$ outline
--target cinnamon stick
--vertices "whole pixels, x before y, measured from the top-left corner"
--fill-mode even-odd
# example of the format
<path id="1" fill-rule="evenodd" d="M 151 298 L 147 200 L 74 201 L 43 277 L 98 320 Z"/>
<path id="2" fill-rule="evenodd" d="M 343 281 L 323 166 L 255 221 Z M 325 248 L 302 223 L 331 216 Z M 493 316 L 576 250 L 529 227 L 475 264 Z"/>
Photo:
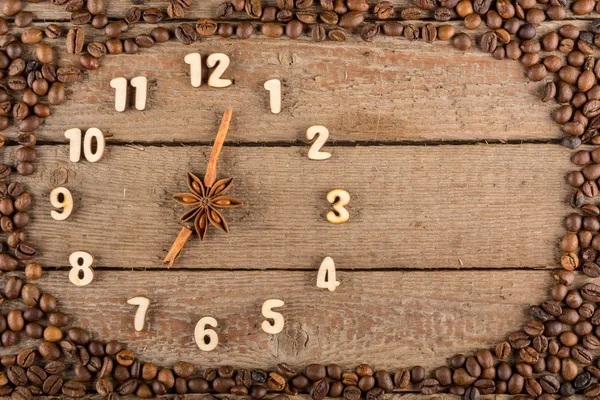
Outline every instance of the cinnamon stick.
<path id="1" fill-rule="evenodd" d="M 204 181 L 205 186 L 210 188 L 216 181 L 217 174 L 216 173 L 216 168 L 217 160 L 221 151 L 223 145 L 229 128 L 232 116 L 232 110 L 228 109 L 224 113 L 212 150 L 209 160 L 205 176 Z"/>
<path id="2" fill-rule="evenodd" d="M 181 229 L 177 237 L 172 245 L 163 261 L 163 265 L 168 268 L 172 267 L 181 254 L 184 246 L 190 236 L 192 232 L 190 229 L 184 226 Z"/>

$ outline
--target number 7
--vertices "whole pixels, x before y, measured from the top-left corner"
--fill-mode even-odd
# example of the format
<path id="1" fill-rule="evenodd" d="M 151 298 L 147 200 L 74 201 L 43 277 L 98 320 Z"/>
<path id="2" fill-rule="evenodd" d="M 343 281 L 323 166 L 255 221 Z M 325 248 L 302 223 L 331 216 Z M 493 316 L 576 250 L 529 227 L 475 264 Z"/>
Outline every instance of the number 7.
<path id="1" fill-rule="evenodd" d="M 134 327 L 137 332 L 142 331 L 144 327 L 146 315 L 148 309 L 150 304 L 150 300 L 146 297 L 138 296 L 140 297 L 135 297 L 128 300 L 127 303 L 131 305 L 135 305 L 139 306 L 136 312 L 134 319 Z"/>

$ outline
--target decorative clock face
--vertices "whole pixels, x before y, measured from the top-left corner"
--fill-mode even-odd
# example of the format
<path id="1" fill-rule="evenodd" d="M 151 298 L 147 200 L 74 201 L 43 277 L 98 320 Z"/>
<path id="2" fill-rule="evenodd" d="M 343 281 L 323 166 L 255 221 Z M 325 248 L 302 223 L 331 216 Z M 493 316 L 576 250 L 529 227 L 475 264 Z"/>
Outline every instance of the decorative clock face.
<path id="1" fill-rule="evenodd" d="M 586 147 L 572 157 L 578 170 L 568 173 L 567 183 L 575 188 L 567 201 L 581 213 L 568 215 L 557 261 L 556 238 L 563 234 L 566 186 L 561 172 L 569 167 L 555 139 L 561 124 L 567 148 L 596 143 L 599 109 L 593 33 L 565 23 L 541 38 L 536 25 L 566 18 L 566 5 L 518 1 L 417 1 L 417 6 L 387 2 L 283 0 L 269 6 L 256 0 L 191 5 L 182 0 L 168 4 L 165 22 L 161 10 L 145 5 L 105 5 L 99 0 L 65 2 L 72 22 L 54 47 L 38 43 L 59 35 L 60 24 L 31 23 L 18 0 L 4 0 L 2 11 L 16 20 L 0 21 L 0 64 L 6 62 L 6 88 L 0 87 L 0 113 L 1 124 L 15 123 L 4 132 L 22 147 L 8 146 L 0 175 L 10 175 L 9 159 L 14 158 L 24 186 L 0 184 L 0 228 L 8 234 L 0 268 L 11 273 L 3 280 L 5 300 L 23 300 L 21 309 L 8 304 L 0 319 L 1 362 L 0 394 L 26 399 L 41 394 L 80 397 L 95 391 L 105 397 L 135 394 L 143 398 L 168 394 L 215 393 L 263 398 L 267 393 L 376 400 L 389 391 L 447 392 L 478 400 L 481 394 L 522 394 L 543 398 L 584 393 L 593 398 L 598 373 L 592 351 L 600 347 L 596 328 L 600 285 L 572 286 L 576 269 L 591 278 L 600 276 L 596 261 L 600 211 L 595 204 L 600 157 Z M 586 0 L 577 0 L 570 8 L 575 15 L 588 15 L 595 7 Z M 548 300 L 549 266 L 561 266 Z M 34 2 L 37 17 L 55 20 L 53 12 Z M 3 25 L 18 25 L 19 40 L 7 38 Z M 562 103 L 549 120 L 549 107 L 537 98 L 543 89 L 542 100 Z M 29 191 L 37 201 L 31 224 Z M 489 57 L 520 59 L 522 65 Z M 472 36 L 483 53 L 474 51 Z M 39 62 L 29 62 L 29 49 Z M 445 23 L 456 15 L 463 21 Z"/>
<path id="2" fill-rule="evenodd" d="M 406 61 L 413 46 L 400 41 L 398 53 L 390 53 L 386 43 L 367 48 L 359 43 L 345 43 L 342 59 L 339 45 L 318 48 L 337 69 L 331 77 L 323 74 L 320 60 L 310 54 L 311 44 L 300 44 L 293 54 L 283 44 L 270 42 L 265 62 L 254 57 L 266 44 L 252 42 L 234 47 L 215 41 L 191 48 L 169 47 L 162 65 L 149 71 L 143 54 L 131 58 L 131 67 L 108 59 L 85 90 L 106 92 L 100 119 L 110 128 L 103 128 L 109 145 L 100 162 L 71 164 L 67 159 L 68 147 L 63 147 L 62 159 L 49 160 L 51 171 L 67 171 L 60 185 L 71 188 L 77 205 L 65 231 L 77 246 L 70 250 L 59 245 L 65 238 L 55 237 L 42 257 L 59 258 L 75 250 L 84 250 L 95 256 L 94 280 L 85 293 L 100 285 L 122 292 L 111 296 L 113 307 L 128 320 L 121 341 L 135 335 L 135 345 L 145 346 L 151 356 L 164 357 L 161 348 L 151 349 L 158 342 L 217 363 L 226 347 L 267 365 L 274 359 L 310 363 L 318 349 L 324 357 L 346 365 L 356 355 L 342 355 L 327 343 L 355 343 L 353 337 L 381 329 L 380 340 L 388 342 L 402 336 L 408 342 L 393 353 L 422 364 L 421 346 L 450 354 L 457 349 L 421 337 L 438 337 L 436 325 L 449 318 L 460 326 L 449 340 L 468 352 L 479 329 L 501 338 L 506 328 L 486 327 L 488 314 L 527 304 L 532 293 L 513 290 L 524 278 L 533 282 L 530 290 L 542 294 L 547 282 L 535 273 L 521 270 L 506 278 L 499 267 L 551 264 L 550 243 L 542 240 L 525 254 L 509 248 L 528 249 L 530 241 L 513 227 L 521 223 L 545 237 L 559 224 L 561 176 L 549 177 L 535 146 L 511 144 L 470 145 L 474 141 L 498 137 L 513 142 L 520 133 L 551 124 L 536 115 L 543 106 L 530 107 L 531 119 L 523 119 L 522 104 L 535 101 L 529 96 L 518 98 L 501 114 L 494 113 L 498 98 L 482 99 L 480 106 L 497 119 L 487 123 L 489 130 L 470 116 L 473 101 L 496 84 L 474 86 L 478 81 L 463 62 L 445 61 L 455 70 L 442 74 L 438 65 L 424 68 Z M 195 206 L 185 207 L 171 199 L 175 193 L 190 193 L 185 173 L 191 172 L 203 181 L 224 110 L 233 108 L 231 122 L 217 165 L 217 179 L 234 177 L 230 195 L 245 203 L 242 208 L 221 210 L 231 232 L 226 235 L 210 224 L 204 242 L 192 232 L 171 272 L 163 269 L 163 261 L 181 229 L 180 217 Z M 107 83 L 120 76 L 146 76 L 149 85 L 145 111 L 135 111 L 136 93 L 130 88 L 126 111 L 115 111 L 116 91 Z M 260 329 L 262 304 L 270 298 L 284 299 L 285 332 L 271 337 Z M 210 88 L 205 58 L 219 52 L 227 53 L 231 64 L 222 77 L 234 81 L 228 88 Z M 217 319 L 217 328 L 204 324 L 200 327 L 218 332 L 220 343 L 211 353 L 200 353 L 193 337 L 198 321 L 207 316 Z M 336 188 L 349 192 L 348 223 L 334 225 L 327 221 L 332 208 L 327 194 Z M 142 332 L 133 332 L 133 309 L 122 302 L 137 295 L 151 300 Z M 272 78 L 282 80 L 282 113 L 272 114 L 270 96 L 263 84 Z M 324 290 L 315 288 L 319 267 L 327 256 L 339 270 L 331 283 L 323 277 Z M 190 55 L 198 50 L 204 71 L 199 89 L 192 86 Z M 449 102 L 447 85 L 472 85 L 463 97 Z M 540 216 L 533 192 L 556 201 Z M 472 303 L 480 296 L 498 299 L 511 295 L 511 305 L 496 300 L 484 308 Z M 378 344 L 373 348 L 381 366 L 396 365 L 383 356 L 388 347 Z M 391 69 L 384 74 L 366 62 L 387 59 Z M 423 61 L 440 55 L 442 48 L 423 48 Z M 326 303 L 323 320 L 315 324 L 306 316 L 318 313 Z M 472 283 L 484 278 L 499 286 L 474 288 Z M 326 137 L 319 124 L 329 132 L 322 147 L 307 142 Z M 506 92 L 526 89 L 526 83 L 516 81 Z M 249 334 L 263 351 L 257 351 L 242 337 Z M 549 159 L 557 159 L 561 150 L 548 147 Z M 499 269 L 488 274 L 468 270 L 482 267 Z M 505 131 L 507 120 L 513 120 L 518 132 Z M 429 141 L 450 141 L 450 145 L 422 146 Z M 418 96 L 425 88 L 435 94 L 424 98 Z M 93 230 L 87 225 L 97 220 L 102 228 Z M 250 287 L 263 288 L 247 298 Z M 134 271 L 105 271 L 106 266 Z M 439 109 L 440 117 L 431 117 L 431 108 Z M 511 323 L 516 327 L 520 320 L 518 312 Z M 486 58 L 468 54 L 472 62 Z M 326 152 L 332 157 L 312 161 Z M 511 193 L 515 202 L 502 200 Z M 443 310 L 438 319 L 428 319 Z M 308 154 L 320 147 L 315 157 Z"/>

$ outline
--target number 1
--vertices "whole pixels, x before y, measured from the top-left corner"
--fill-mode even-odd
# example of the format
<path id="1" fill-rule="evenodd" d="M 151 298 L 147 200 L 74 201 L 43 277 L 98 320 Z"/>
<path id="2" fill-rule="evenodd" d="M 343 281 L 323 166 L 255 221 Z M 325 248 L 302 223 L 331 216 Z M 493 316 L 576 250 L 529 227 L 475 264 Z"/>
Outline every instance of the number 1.
<path id="1" fill-rule="evenodd" d="M 200 87 L 202 82 L 202 78 L 201 74 L 202 72 L 201 57 L 199 53 L 189 53 L 183 58 L 186 64 L 190 65 L 190 73 L 191 85 L 194 87 Z"/>
<path id="2" fill-rule="evenodd" d="M 273 114 L 279 114 L 281 111 L 281 81 L 277 79 L 272 79 L 265 82 L 264 87 L 269 92 L 270 100 L 270 109 Z"/>
<path id="3" fill-rule="evenodd" d="M 138 76 L 133 78 L 132 78 L 130 82 L 132 86 L 136 89 L 135 94 L 135 108 L 140 111 L 144 110 L 146 106 L 147 92 L 147 78 L 144 76 Z"/>
<path id="4" fill-rule="evenodd" d="M 123 77 L 119 77 L 111 80 L 110 82 L 110 86 L 115 89 L 115 110 L 119 112 L 123 112 L 126 108 L 127 94 L 127 79 Z"/>

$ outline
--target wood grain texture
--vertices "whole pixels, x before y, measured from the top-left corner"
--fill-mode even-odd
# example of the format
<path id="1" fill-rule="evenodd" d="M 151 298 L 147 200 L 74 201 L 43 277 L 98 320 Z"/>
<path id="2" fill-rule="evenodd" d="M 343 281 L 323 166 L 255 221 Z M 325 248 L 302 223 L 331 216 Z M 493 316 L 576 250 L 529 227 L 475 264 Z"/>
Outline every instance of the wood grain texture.
<path id="1" fill-rule="evenodd" d="M 418 141 L 549 140 L 560 138 L 560 128 L 551 120 L 550 114 L 555 105 L 544 104 L 538 98 L 545 84 L 528 82 L 521 65 L 514 61 L 498 61 L 476 49 L 462 54 L 443 41 L 432 44 L 382 37 L 372 44 L 355 39 L 342 45 L 330 42 L 316 44 L 309 41 L 271 40 L 257 37 L 248 41 L 211 39 L 187 47 L 175 42 L 141 50 L 139 54 L 103 57 L 100 70 L 87 72 L 85 82 L 69 86 L 67 103 L 56 108 L 38 132 L 39 140 L 65 142 L 63 131 L 75 127 L 84 128 L 95 126 L 103 130 L 115 142 L 207 143 L 213 139 L 223 112 L 226 108 L 234 108 L 234 119 L 227 139 L 231 142 L 295 142 L 304 140 L 307 127 L 318 124 L 329 127 L 332 141 L 369 141 L 373 142 Z M 183 61 L 185 54 L 196 50 L 205 57 L 214 52 L 223 52 L 231 56 L 231 65 L 224 77 L 234 79 L 234 85 L 224 89 L 209 88 L 206 84 L 196 89 L 190 85 L 189 68 Z M 108 85 L 112 78 L 120 76 L 130 78 L 142 74 L 149 79 L 149 100 L 144 113 L 131 108 L 122 114 L 114 111 L 114 90 Z M 271 77 L 283 80 L 283 112 L 277 116 L 269 112 L 268 93 L 262 86 Z M 53 41 L 65 64 L 78 62 L 78 57 L 63 54 L 63 40 Z M 151 27 L 138 25 L 127 37 L 149 31 Z M 15 137 L 17 129 L 9 128 L 6 137 Z"/>
<path id="2" fill-rule="evenodd" d="M 39 3 L 27 4 L 26 9 L 35 13 L 36 19 L 45 20 L 69 21 L 70 13 L 65 12 L 63 7 L 50 5 L 46 0 Z M 192 20 L 203 17 L 215 18 L 217 6 L 227 0 L 195 0 L 189 9 L 185 10 L 185 20 Z M 112 18 L 122 18 L 127 10 L 133 6 L 130 0 L 117 0 L 115 1 L 106 1 L 105 6 L 106 14 Z M 400 18 L 400 11 L 405 8 L 414 5 L 413 0 L 391 0 L 396 12 L 391 18 Z M 578 16 L 569 11 L 567 17 L 569 19 L 586 19 L 590 20 L 598 17 L 599 14 L 595 12 L 585 16 Z M 166 11 L 168 1 L 162 1 L 160 2 L 148 2 L 140 8 L 158 7 Z M 233 18 L 236 20 L 245 20 L 250 19 L 246 13 L 234 13 Z M 432 11 L 423 11 L 422 18 L 432 20 L 434 16 Z M 323 11 L 318 5 L 319 1 L 315 0 L 314 6 L 308 9 L 310 11 Z M 262 1 L 266 5 L 274 5 L 275 1 Z M 374 20 L 374 15 L 370 12 L 366 17 Z M 376 1 L 368 1 L 373 6 Z M 453 18 L 458 19 L 457 14 Z"/>
<path id="3" fill-rule="evenodd" d="M 219 161 L 218 176 L 235 178 L 232 195 L 245 203 L 244 208 L 225 210 L 231 232 L 227 235 L 211 228 L 204 243 L 192 236 L 176 266 L 180 268 L 309 269 L 317 267 L 325 256 L 332 256 L 340 269 L 417 268 L 529 268 L 555 265 L 556 240 L 563 232 L 562 219 L 569 209 L 564 202 L 568 190 L 564 181 L 564 172 L 570 168 L 566 150 L 557 145 L 525 145 L 324 147 L 334 155 L 325 162 L 310 161 L 305 157 L 309 147 L 229 147 L 225 145 Z M 39 146 L 39 173 L 25 180 L 37 200 L 35 219 L 30 230 L 32 243 L 39 243 L 43 265 L 64 266 L 71 251 L 85 250 L 97 257 L 97 265 L 122 268 L 162 268 L 161 262 L 180 228 L 179 217 L 185 209 L 170 198 L 172 194 L 186 190 L 185 175 L 187 169 L 203 175 L 210 147 L 109 146 L 104 159 L 97 163 L 69 163 L 67 146 Z M 328 223 L 324 216 L 330 209 L 325 193 L 336 187 L 345 188 L 353 198 L 348 206 L 351 221 L 337 226 Z M 75 211 L 68 220 L 60 223 L 51 219 L 48 195 L 55 186 L 66 186 L 73 192 Z"/>
<path id="4" fill-rule="evenodd" d="M 95 280 L 87 287 L 79 288 L 69 283 L 67 270 L 46 273 L 39 284 L 42 289 L 57 296 L 62 310 L 75 317 L 74 325 L 86 328 L 97 338 L 122 340 L 141 359 L 167 365 L 181 359 L 202 367 L 231 364 L 241 367 L 273 368 L 280 361 L 299 366 L 313 362 L 338 363 L 350 369 L 363 361 L 388 370 L 421 364 L 428 369 L 445 363 L 445 358 L 459 352 L 471 353 L 477 349 L 490 347 L 521 326 L 530 305 L 543 301 L 552 279 L 547 271 L 515 271 L 509 274 L 499 271 L 342 272 L 337 275 L 342 285 L 333 293 L 315 287 L 316 271 L 96 271 Z M 195 324 L 203 316 L 212 316 L 218 319 L 220 344 L 214 351 L 206 353 L 198 349 L 193 338 Z M 284 332 L 273 336 L 264 333 L 260 327 L 263 320 L 260 309 L 263 302 L 270 298 L 281 298 L 286 305 L 279 309 L 286 321 Z M 138 295 L 151 299 L 145 330 L 138 332 L 133 329 L 136 307 L 126 304 L 127 299 Z"/>

